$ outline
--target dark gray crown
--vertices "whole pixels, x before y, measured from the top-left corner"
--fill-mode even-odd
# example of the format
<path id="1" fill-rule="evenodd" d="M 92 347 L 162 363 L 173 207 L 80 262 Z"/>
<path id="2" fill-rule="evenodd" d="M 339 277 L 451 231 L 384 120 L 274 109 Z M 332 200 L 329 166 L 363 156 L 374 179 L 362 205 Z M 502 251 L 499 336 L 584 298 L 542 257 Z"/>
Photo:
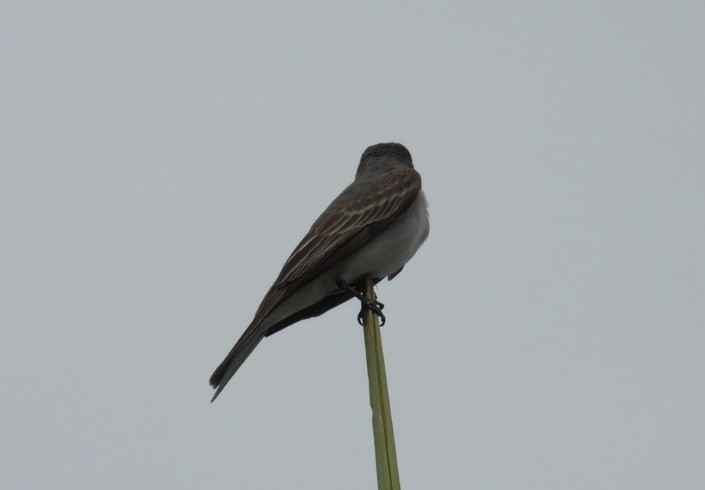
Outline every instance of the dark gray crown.
<path id="1" fill-rule="evenodd" d="M 371 160 L 379 160 L 389 158 L 393 159 L 413 169 L 412 158 L 410 152 L 402 144 L 390 142 L 391 143 L 379 143 L 371 146 L 366 149 L 361 156 L 360 165 Z"/>

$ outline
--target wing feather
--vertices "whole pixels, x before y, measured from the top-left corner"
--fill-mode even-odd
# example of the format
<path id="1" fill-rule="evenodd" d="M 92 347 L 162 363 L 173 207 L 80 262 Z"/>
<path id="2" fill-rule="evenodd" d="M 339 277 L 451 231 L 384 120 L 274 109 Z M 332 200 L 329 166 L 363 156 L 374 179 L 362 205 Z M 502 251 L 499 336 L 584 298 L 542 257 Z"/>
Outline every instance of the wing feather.
<path id="1" fill-rule="evenodd" d="M 421 188 L 421 178 L 413 168 L 402 167 L 387 171 L 383 178 L 377 177 L 362 183 L 354 183 L 343 191 L 328 207 L 313 224 L 308 232 L 286 261 L 277 279 L 263 300 L 255 316 L 262 319 L 271 311 L 302 285 L 349 256 L 382 232 L 414 202 Z"/>

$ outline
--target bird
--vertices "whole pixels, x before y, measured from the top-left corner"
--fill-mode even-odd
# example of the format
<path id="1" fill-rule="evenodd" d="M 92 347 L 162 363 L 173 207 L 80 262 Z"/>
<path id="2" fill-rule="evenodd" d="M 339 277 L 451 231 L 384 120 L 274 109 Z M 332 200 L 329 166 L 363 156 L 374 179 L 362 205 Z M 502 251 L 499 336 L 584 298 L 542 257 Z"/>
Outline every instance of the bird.
<path id="1" fill-rule="evenodd" d="M 384 278 L 392 279 L 397 276 L 427 238 L 429 233 L 428 204 L 422 188 L 421 176 L 414 168 L 409 150 L 401 144 L 390 142 L 369 146 L 362 154 L 353 182 L 340 193 L 314 222 L 308 232 L 286 260 L 279 275 L 263 298 L 251 322 L 234 346 L 210 377 L 210 385 L 216 390 L 210 402 L 215 400 L 232 377 L 263 339 L 299 321 L 319 315 L 353 298 L 359 299 L 362 307 L 358 319 L 359 323 L 366 309 L 378 314 L 383 325 L 382 302 L 368 300 L 362 293 L 365 281 L 369 276 L 375 285 Z"/>

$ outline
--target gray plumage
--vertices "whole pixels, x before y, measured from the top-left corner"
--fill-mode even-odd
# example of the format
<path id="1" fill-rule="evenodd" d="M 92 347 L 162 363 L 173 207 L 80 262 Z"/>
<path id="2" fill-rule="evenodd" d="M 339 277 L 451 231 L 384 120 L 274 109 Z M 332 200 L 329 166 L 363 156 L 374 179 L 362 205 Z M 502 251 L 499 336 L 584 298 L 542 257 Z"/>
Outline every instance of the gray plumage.
<path id="1" fill-rule="evenodd" d="M 340 288 L 339 283 L 355 285 L 369 275 L 377 282 L 385 277 L 393 278 L 416 252 L 428 235 L 429 225 L 426 199 L 421 189 L 421 177 L 413 168 L 411 155 L 403 145 L 396 143 L 382 143 L 368 147 L 361 158 L 354 181 L 335 199 L 313 224 L 308 232 L 286 261 L 279 275 L 262 301 L 252 321 L 235 345 L 210 378 L 210 383 L 216 390 L 212 402 L 263 338 L 303 319 L 319 315 L 351 298 L 352 294 Z"/>

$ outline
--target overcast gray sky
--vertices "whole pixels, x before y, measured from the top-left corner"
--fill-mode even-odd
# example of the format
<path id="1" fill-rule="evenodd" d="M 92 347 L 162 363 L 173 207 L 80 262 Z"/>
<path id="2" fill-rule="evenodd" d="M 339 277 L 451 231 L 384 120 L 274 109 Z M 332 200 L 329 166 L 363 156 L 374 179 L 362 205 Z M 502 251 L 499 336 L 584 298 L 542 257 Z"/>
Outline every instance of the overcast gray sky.
<path id="1" fill-rule="evenodd" d="M 0 8 L 0 220 L 0 319 L 1 323 L 0 486 L 5 489 L 373 488 L 376 480 L 362 333 L 353 303 L 264 340 L 213 406 L 207 379 L 249 321 L 284 260 L 325 206 L 351 181 L 363 148 L 380 141 L 399 141 L 411 149 L 431 206 L 431 236 L 399 278 L 378 287 L 388 320 L 383 332 L 402 484 L 407 489 L 456 488 L 485 489 L 705 488 L 705 8 L 703 1 L 537 2 L 260 2 L 3 2 Z"/>

